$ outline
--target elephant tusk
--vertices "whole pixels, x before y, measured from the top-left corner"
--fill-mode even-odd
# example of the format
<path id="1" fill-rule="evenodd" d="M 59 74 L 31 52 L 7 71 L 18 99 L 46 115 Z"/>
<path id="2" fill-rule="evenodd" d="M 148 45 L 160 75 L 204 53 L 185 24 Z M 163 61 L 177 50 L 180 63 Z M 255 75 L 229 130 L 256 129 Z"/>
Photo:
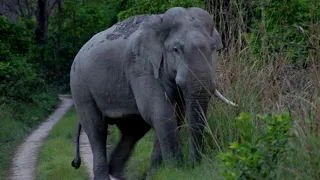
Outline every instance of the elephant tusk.
<path id="1" fill-rule="evenodd" d="M 113 180 L 120 180 L 116 178 L 111 175 L 109 175 L 110 179 Z"/>
<path id="2" fill-rule="evenodd" d="M 216 97 L 224 102 L 233 106 L 238 106 L 238 105 L 227 99 L 216 89 L 215 89 L 214 93 Z"/>

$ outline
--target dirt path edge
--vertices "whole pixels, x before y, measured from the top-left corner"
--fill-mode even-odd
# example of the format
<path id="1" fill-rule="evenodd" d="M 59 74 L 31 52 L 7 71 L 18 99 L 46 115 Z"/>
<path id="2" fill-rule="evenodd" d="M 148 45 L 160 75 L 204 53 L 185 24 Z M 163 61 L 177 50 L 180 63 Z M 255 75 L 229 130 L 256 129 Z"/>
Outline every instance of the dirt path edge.
<path id="1" fill-rule="evenodd" d="M 44 142 L 50 131 L 53 127 L 68 111 L 72 107 L 73 103 L 72 99 L 67 95 L 59 95 L 59 99 L 61 100 L 59 107 L 33 132 L 26 139 L 17 149 L 13 158 L 12 163 L 10 180 L 36 180 L 36 175 L 38 155 L 40 148 Z"/>

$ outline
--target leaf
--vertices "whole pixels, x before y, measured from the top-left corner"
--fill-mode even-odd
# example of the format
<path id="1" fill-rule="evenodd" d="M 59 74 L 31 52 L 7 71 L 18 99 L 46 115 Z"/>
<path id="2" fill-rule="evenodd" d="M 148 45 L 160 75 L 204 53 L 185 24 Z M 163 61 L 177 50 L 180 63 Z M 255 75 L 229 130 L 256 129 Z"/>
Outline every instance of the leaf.
<path id="1" fill-rule="evenodd" d="M 234 142 L 228 147 L 231 149 L 238 149 L 239 147 L 239 146 L 238 142 Z"/>

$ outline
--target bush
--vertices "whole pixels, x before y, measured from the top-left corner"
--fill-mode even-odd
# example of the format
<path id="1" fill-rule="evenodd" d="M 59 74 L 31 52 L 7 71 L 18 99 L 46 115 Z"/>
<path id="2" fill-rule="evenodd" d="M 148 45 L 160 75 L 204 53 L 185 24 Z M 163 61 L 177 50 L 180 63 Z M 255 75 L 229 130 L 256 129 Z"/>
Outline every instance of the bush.
<path id="1" fill-rule="evenodd" d="M 252 121 L 252 115 L 241 113 L 236 122 L 235 125 L 238 129 L 241 136 L 241 142 L 236 141 L 231 144 L 230 151 L 224 153 L 220 153 L 219 156 L 223 163 L 224 171 L 223 176 L 228 179 L 274 179 L 276 175 L 274 170 L 278 164 L 282 162 L 286 156 L 287 150 L 287 144 L 289 140 L 290 118 L 288 114 L 267 116 L 265 115 L 258 115 L 258 118 L 264 123 L 262 128 L 258 129 L 256 124 Z"/>
<path id="2" fill-rule="evenodd" d="M 33 34 L 32 27 L 32 21 L 28 20 L 22 20 L 17 24 L 9 22 L 4 16 L 0 16 L 0 33 L 2 37 L 0 41 L 0 93 L 3 99 L 0 99 L 0 103 L 6 99 L 10 99 L 27 101 L 31 101 L 30 97 L 34 92 L 39 90 L 44 87 L 44 80 L 40 77 L 39 73 L 36 69 L 37 65 L 33 62 L 35 57 L 32 54 L 32 50 L 34 46 Z"/>
<path id="3" fill-rule="evenodd" d="M 306 66 L 309 48 L 307 32 L 310 30 L 310 8 L 307 0 L 295 0 L 289 1 L 285 0 L 271 1 L 265 1 L 265 5 L 260 5 L 263 4 L 260 0 L 254 0 L 253 2 L 252 11 L 247 10 L 246 13 L 253 12 L 253 22 L 250 26 L 252 33 L 249 33 L 251 43 L 254 44 L 254 50 L 258 58 L 262 54 L 269 57 L 274 60 L 274 55 L 282 54 L 289 59 L 291 59 L 292 63 Z"/>

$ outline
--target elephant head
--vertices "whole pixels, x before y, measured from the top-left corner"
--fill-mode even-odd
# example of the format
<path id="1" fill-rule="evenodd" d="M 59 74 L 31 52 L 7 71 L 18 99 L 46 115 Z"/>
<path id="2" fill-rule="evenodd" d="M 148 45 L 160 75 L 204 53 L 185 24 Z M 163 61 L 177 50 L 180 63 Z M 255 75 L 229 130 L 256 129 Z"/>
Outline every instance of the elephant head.
<path id="1" fill-rule="evenodd" d="M 202 136 L 205 123 L 204 121 L 210 99 L 213 94 L 225 102 L 234 105 L 236 105 L 222 96 L 216 89 L 217 84 L 215 79 L 216 65 L 216 51 L 223 47 L 220 36 L 215 28 L 211 17 L 208 12 L 199 8 L 189 8 L 187 9 L 179 7 L 168 9 L 163 15 L 155 15 L 151 16 L 141 25 L 139 34 L 134 44 L 133 51 L 135 55 L 146 61 L 150 61 L 152 66 L 153 75 L 155 79 L 159 79 L 166 88 L 169 97 L 174 98 L 169 94 L 174 94 L 178 89 L 183 95 L 183 101 L 186 107 L 186 113 L 188 118 L 191 148 L 190 150 L 192 163 L 198 156 L 198 150 L 202 150 L 203 143 Z"/>

